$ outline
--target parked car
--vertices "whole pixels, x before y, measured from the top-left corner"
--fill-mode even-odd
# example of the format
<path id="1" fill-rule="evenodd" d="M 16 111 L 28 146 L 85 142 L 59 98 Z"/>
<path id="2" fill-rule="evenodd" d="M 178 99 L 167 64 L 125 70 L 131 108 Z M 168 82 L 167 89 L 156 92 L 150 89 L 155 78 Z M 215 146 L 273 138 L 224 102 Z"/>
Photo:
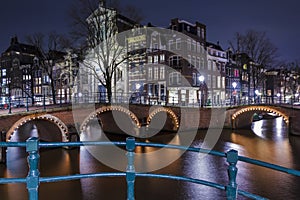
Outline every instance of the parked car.
<path id="1" fill-rule="evenodd" d="M 8 106 L 9 100 L 8 102 L 8 97 L 0 97 L 0 108 L 3 109 L 8 109 L 9 105 Z"/>

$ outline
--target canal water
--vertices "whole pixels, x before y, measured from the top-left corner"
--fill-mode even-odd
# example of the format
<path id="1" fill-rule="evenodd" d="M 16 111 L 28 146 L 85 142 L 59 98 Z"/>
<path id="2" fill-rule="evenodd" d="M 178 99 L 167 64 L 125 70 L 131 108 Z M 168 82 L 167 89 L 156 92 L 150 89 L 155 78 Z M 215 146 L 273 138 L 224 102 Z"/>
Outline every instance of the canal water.
<path id="1" fill-rule="evenodd" d="M 240 155 L 276 164 L 293 169 L 300 170 L 300 137 L 288 135 L 287 128 L 282 119 L 278 118 L 258 121 L 253 124 L 252 130 L 223 130 L 219 139 L 214 147 L 214 150 L 225 152 L 231 149 L 237 150 Z M 40 200 L 61 199 L 83 200 L 106 199 L 113 200 L 126 199 L 126 182 L 124 177 L 106 178 L 86 179 L 53 183 L 41 183 L 39 191 Z M 239 189 L 263 196 L 269 199 L 300 199 L 300 178 L 260 167 L 239 162 L 237 163 L 238 170 L 237 181 Z M 40 172 L 43 177 L 84 173 L 107 172 L 116 171 L 96 160 L 86 148 L 82 147 L 69 150 L 59 148 L 53 149 L 41 149 L 40 154 Z M 226 199 L 224 191 L 191 183 L 170 180 L 147 178 L 137 178 L 135 186 L 135 196 L 137 200 L 170 199 L 178 200 L 211 199 Z M 178 159 L 168 166 L 158 170 L 154 173 L 181 175 L 201 179 L 226 185 L 228 180 L 227 175 L 227 164 L 224 158 L 209 156 L 199 158 L 199 154 L 192 152 L 186 152 Z M 0 177 L 26 177 L 28 169 L 25 150 L 21 148 L 8 148 L 7 161 L 7 166 L 0 165 Z M 28 199 L 25 185 L 19 184 L 0 185 L 0 200 L 21 200 Z M 47 132 L 47 139 L 53 141 L 60 137 L 59 132 L 55 127 L 47 122 L 38 122 L 37 129 L 41 132 Z M 32 123 L 22 127 L 12 136 L 12 141 L 25 141 L 30 136 L 30 130 L 35 127 Z M 149 139 L 150 142 L 167 143 L 176 136 L 172 134 L 160 134 Z M 206 134 L 206 130 L 199 130 L 191 146 L 198 146 L 202 144 Z M 123 136 L 107 134 L 111 140 L 125 140 Z M 152 148 L 138 149 L 144 152 L 155 150 Z M 246 199 L 240 195 L 237 199 Z M 151 164 L 152 160 L 144 161 Z M 177 153 L 170 151 L 169 155 Z"/>

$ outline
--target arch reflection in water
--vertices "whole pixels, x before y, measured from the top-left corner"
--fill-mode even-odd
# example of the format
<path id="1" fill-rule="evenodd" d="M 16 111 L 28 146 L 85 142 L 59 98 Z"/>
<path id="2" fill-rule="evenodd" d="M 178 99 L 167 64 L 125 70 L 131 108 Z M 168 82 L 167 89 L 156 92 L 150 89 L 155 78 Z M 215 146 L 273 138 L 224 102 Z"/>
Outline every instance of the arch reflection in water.
<path id="1" fill-rule="evenodd" d="M 265 119 L 253 122 L 251 127 L 254 133 L 258 136 L 264 139 L 268 139 L 266 138 L 277 140 L 285 138 L 287 133 L 287 127 L 282 117 L 276 117 L 272 119 Z"/>

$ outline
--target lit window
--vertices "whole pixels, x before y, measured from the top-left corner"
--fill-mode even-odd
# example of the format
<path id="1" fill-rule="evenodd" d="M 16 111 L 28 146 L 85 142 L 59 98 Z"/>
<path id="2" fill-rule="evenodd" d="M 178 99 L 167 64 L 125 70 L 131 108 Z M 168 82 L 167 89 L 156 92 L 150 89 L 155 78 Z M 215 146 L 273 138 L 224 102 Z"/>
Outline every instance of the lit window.
<path id="1" fill-rule="evenodd" d="M 158 55 L 155 55 L 154 58 L 154 63 L 158 63 Z"/>
<path id="2" fill-rule="evenodd" d="M 165 60 L 165 56 L 166 55 L 162 54 L 160 56 L 160 62 L 164 62 Z"/>
<path id="3" fill-rule="evenodd" d="M 6 76 L 6 69 L 2 69 L 2 76 Z"/>

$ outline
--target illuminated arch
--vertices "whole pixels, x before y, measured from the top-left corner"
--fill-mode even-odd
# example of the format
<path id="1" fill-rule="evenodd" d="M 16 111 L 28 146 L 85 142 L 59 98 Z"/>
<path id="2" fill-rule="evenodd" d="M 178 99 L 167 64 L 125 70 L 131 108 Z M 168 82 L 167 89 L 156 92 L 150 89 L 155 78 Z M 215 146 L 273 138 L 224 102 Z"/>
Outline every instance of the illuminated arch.
<path id="1" fill-rule="evenodd" d="M 137 126 L 139 129 L 141 126 L 141 125 L 138 119 L 135 114 L 126 108 L 125 108 L 121 106 L 117 106 L 112 105 L 108 106 L 104 106 L 99 108 L 93 112 L 88 115 L 84 120 L 80 127 L 80 133 L 84 131 L 85 130 L 87 125 L 90 121 L 91 120 L 97 117 L 97 115 L 98 115 L 105 112 L 113 111 L 117 111 L 122 112 L 128 115 L 134 122 Z"/>
<path id="2" fill-rule="evenodd" d="M 240 115 L 249 112 L 253 112 L 253 115 L 255 111 L 258 111 L 272 113 L 277 115 L 283 117 L 283 119 L 288 126 L 289 122 L 289 116 L 285 113 L 281 111 L 276 108 L 267 106 L 250 106 L 240 109 L 233 114 L 231 118 L 232 122 L 233 125 L 234 123 L 234 122 L 239 116 Z"/>
<path id="3" fill-rule="evenodd" d="M 174 125 L 174 130 L 178 130 L 179 126 L 179 121 L 177 116 L 173 111 L 172 109 L 163 107 L 159 107 L 155 109 L 154 109 L 149 115 L 147 119 L 147 126 L 149 126 L 151 121 L 156 114 L 160 112 L 165 112 L 171 116 L 172 121 Z"/>
<path id="4" fill-rule="evenodd" d="M 58 129 L 59 128 L 62 135 L 62 140 L 63 142 L 67 142 L 68 141 L 68 137 L 67 132 L 68 134 L 68 129 L 64 122 L 63 122 L 58 118 L 52 115 L 48 114 L 32 114 L 34 115 L 29 115 L 24 117 L 20 119 L 16 122 L 13 125 L 8 131 L 6 135 L 6 141 L 10 141 L 11 138 L 15 131 L 17 130 L 23 125 L 28 122 L 39 119 L 49 121 L 57 125 Z"/>

